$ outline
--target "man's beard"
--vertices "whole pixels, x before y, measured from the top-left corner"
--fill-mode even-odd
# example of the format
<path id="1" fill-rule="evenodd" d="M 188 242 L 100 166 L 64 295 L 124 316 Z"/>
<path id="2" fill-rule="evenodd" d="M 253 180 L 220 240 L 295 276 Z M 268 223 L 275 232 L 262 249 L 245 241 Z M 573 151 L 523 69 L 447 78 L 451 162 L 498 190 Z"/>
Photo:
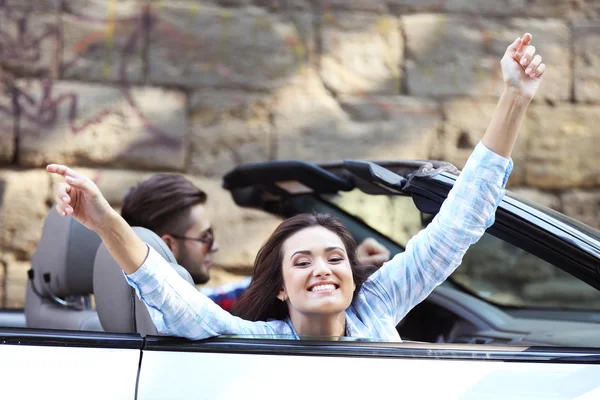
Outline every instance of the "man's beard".
<path id="1" fill-rule="evenodd" d="M 195 284 L 204 284 L 208 282 L 210 278 L 209 271 L 205 271 L 203 267 L 204 261 L 199 262 L 191 257 L 185 248 L 182 248 L 180 252 L 180 256 L 178 260 L 179 265 L 186 269 L 190 274 Z"/>

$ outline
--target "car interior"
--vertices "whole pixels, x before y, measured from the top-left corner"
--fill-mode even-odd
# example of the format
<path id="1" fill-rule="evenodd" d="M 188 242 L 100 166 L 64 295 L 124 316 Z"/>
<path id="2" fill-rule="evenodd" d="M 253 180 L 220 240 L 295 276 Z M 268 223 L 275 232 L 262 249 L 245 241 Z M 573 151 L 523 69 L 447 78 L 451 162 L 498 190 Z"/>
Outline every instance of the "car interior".
<path id="1" fill-rule="evenodd" d="M 19 312 L 0 312 L 0 326 L 124 333 L 136 333 L 142 335 L 156 335 L 149 312 L 123 277 L 123 273 L 95 233 L 91 232 L 70 217 L 62 218 L 52 207 L 44 225 L 41 239 L 33 257 L 27 288 L 25 312 L 21 320 Z M 397 329 L 403 339 L 416 342 L 567 346 L 600 346 L 600 313 L 596 311 L 553 310 L 504 307 L 484 299 L 449 278 L 399 323 Z M 228 174 L 223 182 L 239 206 L 257 208 L 285 217 L 308 211 L 326 212 L 335 215 L 343 221 L 358 241 L 371 236 L 384 245 L 394 254 L 404 252 L 403 246 L 336 204 L 332 199 L 340 192 L 357 187 L 369 195 L 395 193 L 403 195 L 398 189 L 407 185 L 416 173 L 423 175 L 447 170 L 444 164 L 414 163 L 397 164 L 393 171 L 383 168 L 366 168 L 364 164 L 331 165 L 327 170 L 301 161 L 251 165 Z M 162 255 L 183 278 L 194 284 L 186 270 L 176 264 L 173 254 L 157 235 L 143 228 L 134 228 L 139 236 Z M 435 201 L 420 199 L 421 220 L 424 227 L 436 211 Z M 388 181 L 385 185 L 372 184 L 374 177 Z M 350 184 L 348 171 L 353 171 L 357 174 Z M 397 174 L 404 173 L 408 180 Z"/>
<path id="2" fill-rule="evenodd" d="M 29 280 L 27 284 L 25 308 L 23 313 L 12 312 L 0 315 L 0 326 L 61 330 L 110 332 L 115 333 L 136 333 L 144 336 L 158 334 L 146 306 L 139 300 L 132 287 L 128 285 L 119 266 L 109 253 L 99 236 L 86 228 L 71 217 L 61 217 L 53 206 L 49 212 L 44 224 L 41 238 L 32 258 L 32 267 L 28 274 Z M 134 227 L 134 230 L 142 240 L 163 256 L 180 275 L 193 286 L 193 281 L 189 273 L 176 263 L 174 255 L 157 234 L 145 228 Z"/>

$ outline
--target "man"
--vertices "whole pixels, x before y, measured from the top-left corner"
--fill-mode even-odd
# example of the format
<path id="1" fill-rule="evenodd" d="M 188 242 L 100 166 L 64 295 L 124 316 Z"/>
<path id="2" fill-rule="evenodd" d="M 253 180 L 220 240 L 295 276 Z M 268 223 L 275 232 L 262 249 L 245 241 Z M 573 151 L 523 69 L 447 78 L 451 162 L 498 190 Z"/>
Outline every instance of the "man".
<path id="1" fill-rule="evenodd" d="M 169 174 L 156 174 L 129 190 L 124 197 L 121 214 L 130 226 L 146 227 L 156 233 L 172 251 L 178 263 L 187 270 L 196 284 L 204 284 L 210 279 L 211 255 L 219 249 L 206 209 L 207 194 L 181 175 Z M 250 278 L 214 289 L 202 289 L 201 291 L 227 311 L 230 311 L 233 305 L 250 284 Z M 361 264 L 379 266 L 389 259 L 390 254 L 388 250 L 372 238 L 367 238 L 358 247 L 358 257 Z"/>

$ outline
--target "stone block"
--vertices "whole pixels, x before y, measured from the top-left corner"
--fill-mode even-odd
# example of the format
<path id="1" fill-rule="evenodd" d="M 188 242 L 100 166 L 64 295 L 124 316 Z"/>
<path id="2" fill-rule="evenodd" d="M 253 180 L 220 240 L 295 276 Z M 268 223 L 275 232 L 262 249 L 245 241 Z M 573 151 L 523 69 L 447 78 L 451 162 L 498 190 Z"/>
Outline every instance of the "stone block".
<path id="1" fill-rule="evenodd" d="M 6 267 L 6 263 L 5 261 L 0 259 L 0 309 L 2 309 L 6 307 L 5 305 L 6 301 L 5 291 L 6 283 L 6 272 L 5 274 Z"/>
<path id="2" fill-rule="evenodd" d="M 400 67 L 403 60 L 403 42 L 397 18 L 387 15 L 378 15 L 362 13 L 353 13 L 337 12 L 323 14 L 321 26 L 322 38 L 322 49 L 320 59 L 320 74 L 325 85 L 335 93 L 352 94 L 399 94 L 402 75 Z"/>
<path id="3" fill-rule="evenodd" d="M 569 12 L 570 8 L 569 0 L 502 0 L 496 1 L 480 0 L 386 0 L 390 9 L 399 14 L 414 13 L 457 13 L 470 14 L 480 16 L 492 16 L 505 17 L 509 16 L 546 17 L 553 17 L 562 18 Z"/>
<path id="4" fill-rule="evenodd" d="M 524 128 L 527 144 L 525 185 L 545 189 L 590 188 L 600 185 L 600 167 L 597 162 L 600 158 L 600 133 L 597 128 L 600 124 L 600 108 L 592 106 L 586 106 L 564 105 L 556 107 L 539 106 L 530 107 Z"/>
<path id="5" fill-rule="evenodd" d="M 63 61 L 61 65 L 61 78 L 74 79 L 134 83 L 140 82 L 142 78 L 143 58 L 142 54 L 145 40 L 143 21 L 144 10 L 141 4 L 133 1 L 108 2 L 104 0 L 67 3 L 67 12 L 63 13 L 61 18 L 63 26 Z"/>
<path id="6" fill-rule="evenodd" d="M 591 190 L 587 191 L 577 190 L 569 190 L 562 194 L 563 212 L 567 215 L 596 229 L 600 229 L 600 190 Z"/>
<path id="7" fill-rule="evenodd" d="M 319 0 L 318 5 L 321 12 L 328 12 L 334 10 L 341 10 L 364 11 L 382 13 L 387 10 L 387 5 L 385 0 Z"/>
<path id="8" fill-rule="evenodd" d="M 31 267 L 30 261 L 20 261 L 14 260 L 7 263 L 6 284 L 6 300 L 5 307 L 9 309 L 23 309 L 25 302 L 26 286 L 28 279 L 27 272 Z"/>
<path id="9" fill-rule="evenodd" d="M 448 0 L 444 1 L 436 0 L 386 0 L 391 9 L 398 13 L 415 13 L 437 12 L 435 13 L 450 12 L 466 13 L 480 15 L 508 16 L 523 10 L 526 0 L 502 0 L 498 1 L 476 0 Z"/>
<path id="10" fill-rule="evenodd" d="M 272 150 L 274 141 L 271 123 L 270 99 L 265 95 L 229 90 L 202 90 L 193 95 L 190 102 L 192 113 L 191 156 L 190 167 L 192 171 L 210 175 L 222 175 L 232 169 L 237 164 L 248 162 L 269 160 L 273 158 Z"/>
<path id="11" fill-rule="evenodd" d="M 55 12 L 59 10 L 61 5 L 61 0 L 4 0 L 0 5 L 0 9 L 5 8 L 9 10 L 13 10 L 30 12 L 37 11 L 48 12 L 53 11 Z"/>
<path id="12" fill-rule="evenodd" d="M 574 66 L 574 89 L 575 99 L 580 102 L 600 102 L 600 22 L 596 21 L 590 22 L 585 22 L 579 21 L 574 23 L 573 32 L 573 38 L 575 55 Z"/>
<path id="13" fill-rule="evenodd" d="M 58 76 L 58 67 L 60 63 L 60 22 L 58 14 L 44 7 L 30 8 L 25 5 L 21 7 L 15 7 L 0 4 L 0 26 L 2 30 L 2 47 L 0 51 L 0 64 L 4 75 L 14 78 L 24 76 L 54 77 Z"/>
<path id="14" fill-rule="evenodd" d="M 263 211 L 238 207 L 233 200 L 229 192 L 221 187 L 221 180 L 188 175 L 186 176 L 209 195 L 206 205 L 208 213 L 215 230 L 215 236 L 221 249 L 212 256 L 214 264 L 236 274 L 250 274 L 256 254 L 261 246 L 282 220 Z"/>
<path id="15" fill-rule="evenodd" d="M 50 180 L 48 174 L 42 170 L 21 171 L 5 170 L 0 170 L 0 218 L 2 229 L 0 229 L 0 248 L 14 253 L 22 259 L 31 257 L 39 240 L 43 224 L 48 212 L 47 200 L 50 195 Z"/>
<path id="16" fill-rule="evenodd" d="M 25 166 L 41 166 L 52 161 L 72 165 L 109 165 L 113 167 L 131 167 L 139 169 L 183 169 L 185 159 L 185 140 L 189 128 L 186 115 L 186 96 L 180 92 L 146 87 L 130 89 L 126 88 L 120 89 L 100 85 L 63 82 L 20 81 L 19 86 L 20 94 L 19 103 L 22 111 L 19 128 L 20 139 L 19 160 Z"/>
<path id="17" fill-rule="evenodd" d="M 201 5 L 190 3 L 171 3 L 153 11 L 152 15 L 153 21 L 148 52 L 148 61 L 149 81 L 155 83 L 194 86 L 225 87 L 237 89 L 268 89 L 280 86 L 293 79 L 295 75 L 305 67 L 307 46 L 302 40 L 297 28 L 291 19 L 281 14 L 272 14 L 263 9 L 254 7 L 236 8 L 224 8 L 211 5 Z"/>
<path id="18" fill-rule="evenodd" d="M 15 114 L 12 102 L 12 97 L 9 91 L 0 83 L 0 165 L 12 162 L 15 151 Z M 0 69 L 0 77 L 2 73 Z"/>
<path id="19" fill-rule="evenodd" d="M 552 101 L 569 100 L 571 91 L 570 42 L 570 30 L 565 22 L 558 20 L 511 19 L 507 20 L 493 20 L 474 17 L 424 14 L 402 17 L 405 32 L 407 53 L 406 68 L 408 94 L 418 96 L 448 97 L 457 96 L 484 96 L 497 98 L 504 88 L 500 65 L 500 60 L 508 45 L 517 37 L 526 32 L 532 32 L 534 44 L 548 66 L 544 81 L 535 99 Z"/>
<path id="20" fill-rule="evenodd" d="M 600 17 L 600 3 L 596 0 L 578 0 L 572 2 L 572 10 L 569 16 L 574 19 L 577 20 L 585 19 L 590 20 L 598 20 Z M 546 0 L 537 0 L 540 4 Z"/>
<path id="21" fill-rule="evenodd" d="M 91 179 L 98 187 L 103 195 L 113 208 L 119 209 L 122 204 L 123 197 L 128 189 L 134 186 L 138 183 L 150 177 L 155 172 L 145 171 L 136 171 L 120 169 L 107 169 L 99 168 L 95 169 L 87 168 L 74 168 L 75 171 Z M 64 182 L 64 179 L 58 175 L 52 174 L 51 177 L 54 188 L 55 183 Z M 49 201 L 55 201 L 51 197 Z"/>
<path id="22" fill-rule="evenodd" d="M 445 117 L 443 125 L 443 132 L 433 145 L 433 153 L 432 158 L 453 163 L 457 168 L 462 169 L 477 143 L 481 140 L 488 126 L 496 106 L 496 102 L 464 98 L 458 98 L 454 100 L 445 102 L 443 108 Z M 509 182 L 512 186 L 523 181 L 525 168 L 525 146 L 526 140 L 522 131 L 513 152 L 514 167 Z"/>
<path id="23" fill-rule="evenodd" d="M 63 4 L 62 8 L 64 13 L 79 16 L 89 21 L 109 20 L 112 17 L 135 18 L 140 12 L 146 4 L 151 4 L 153 0 L 89 0 L 81 1 L 63 0 Z"/>
<path id="24" fill-rule="evenodd" d="M 253 4 L 258 6 L 267 8 L 272 11 L 293 10 L 297 10 L 312 11 L 312 0 L 254 0 Z M 223 5 L 229 2 L 241 2 L 246 0 L 222 0 L 219 2 Z M 251 0 L 247 0 L 248 5 L 253 2 Z"/>
<path id="25" fill-rule="evenodd" d="M 250 272 L 257 251 L 279 223 L 280 219 L 259 210 L 241 208 L 236 205 L 231 197 L 230 193 L 221 187 L 221 179 L 185 174 L 183 175 L 208 194 L 207 206 L 208 214 L 215 231 L 215 235 L 220 249 L 212 258 L 215 265 L 237 274 Z M 110 204 L 119 211 L 123 196 L 129 188 L 146 179 L 155 173 L 165 171 L 135 171 L 104 169 L 77 168 L 76 171 L 88 177 L 94 181 Z M 51 176 L 54 183 L 62 181 L 59 176 Z"/>
<path id="26" fill-rule="evenodd" d="M 431 148 L 441 124 L 441 113 L 436 102 L 398 96 L 340 96 L 340 103 L 330 96 L 317 79 L 309 79 L 307 83 L 301 87 L 289 87 L 278 92 L 275 98 L 275 110 L 274 121 L 277 132 L 277 159 L 299 159 L 311 161 L 323 161 L 340 160 L 348 158 L 369 159 L 424 159 L 429 158 Z"/>

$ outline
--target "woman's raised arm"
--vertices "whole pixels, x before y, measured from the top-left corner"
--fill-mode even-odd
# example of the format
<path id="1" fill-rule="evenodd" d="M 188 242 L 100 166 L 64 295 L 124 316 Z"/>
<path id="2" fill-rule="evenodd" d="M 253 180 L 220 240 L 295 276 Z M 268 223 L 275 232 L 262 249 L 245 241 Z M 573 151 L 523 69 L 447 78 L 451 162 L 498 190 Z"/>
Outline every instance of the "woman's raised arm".
<path id="1" fill-rule="evenodd" d="M 531 43 L 532 36 L 528 33 L 508 46 L 501 60 L 505 88 L 482 140 L 476 147 L 438 213 L 431 223 L 408 242 L 405 252 L 397 255 L 372 276 L 362 289 L 369 301 L 369 307 L 387 311 L 393 317 L 392 322 L 397 323 L 413 307 L 425 298 L 435 287 L 441 283 L 461 264 L 463 256 L 471 245 L 479 240 L 487 228 L 493 224 L 496 210 L 502 199 L 507 178 L 512 168 L 511 154 L 527 108 L 539 86 L 545 67 Z"/>
<path id="2" fill-rule="evenodd" d="M 506 158 L 510 157 L 522 122 L 529 104 L 534 96 L 541 82 L 541 78 L 546 68 L 541 56 L 535 54 L 536 50 L 531 43 L 532 35 L 527 33 L 521 38 L 517 38 L 507 49 L 501 60 L 501 64 L 505 88 L 481 142 L 489 149 Z"/>

